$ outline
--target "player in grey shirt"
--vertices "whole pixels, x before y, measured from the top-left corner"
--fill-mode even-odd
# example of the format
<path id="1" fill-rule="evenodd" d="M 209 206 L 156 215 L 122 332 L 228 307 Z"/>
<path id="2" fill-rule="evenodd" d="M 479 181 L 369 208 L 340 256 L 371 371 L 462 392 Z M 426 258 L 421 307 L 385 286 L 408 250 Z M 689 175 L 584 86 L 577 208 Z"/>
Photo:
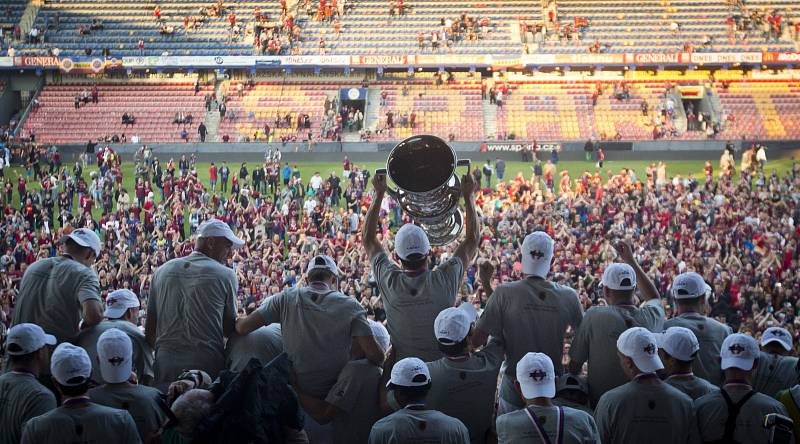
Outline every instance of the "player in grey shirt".
<path id="1" fill-rule="evenodd" d="M 468 303 L 463 303 L 457 308 L 449 308 L 442 311 L 437 317 L 434 324 L 435 333 L 440 349 L 445 357 L 427 364 L 433 383 L 427 397 L 428 407 L 460 420 L 468 429 L 471 443 L 484 443 L 491 430 L 498 373 L 503 359 L 503 347 L 499 340 L 492 338 L 487 346 L 479 352 L 471 352 L 470 335 L 477 314 L 474 307 Z"/>
<path id="2" fill-rule="evenodd" d="M 623 372 L 616 354 L 616 341 L 620 334 L 627 329 L 636 326 L 644 327 L 653 332 L 661 332 L 665 315 L 658 292 L 655 287 L 634 258 L 630 245 L 623 241 L 614 245 L 624 263 L 613 263 L 606 267 L 602 279 L 604 296 L 609 306 L 594 306 L 586 312 L 573 340 L 569 352 L 570 360 L 568 371 L 572 374 L 580 374 L 583 363 L 588 361 L 588 372 L 587 379 L 591 406 L 595 406 L 602 395 L 609 390 L 624 384 L 628 379 Z M 643 302 L 637 307 L 634 303 L 634 295 L 638 284 Z"/>
<path id="3" fill-rule="evenodd" d="M 86 395 L 91 373 L 91 363 L 85 351 L 68 343 L 61 343 L 54 352 L 51 361 L 51 371 L 56 388 L 62 396 L 62 406 L 28 421 L 23 431 L 21 444 L 38 444 L 106 443 L 135 444 L 141 443 L 134 420 L 128 412 L 92 403 Z"/>
<path id="4" fill-rule="evenodd" d="M 153 369 L 154 354 L 152 349 L 146 340 L 144 334 L 138 327 L 140 300 L 131 290 L 121 289 L 110 293 L 106 298 L 105 320 L 90 328 L 82 330 L 75 343 L 87 351 L 93 363 L 97 363 L 97 340 L 104 332 L 112 328 L 118 329 L 126 333 L 133 342 L 134 370 L 140 383 L 148 385 L 152 382 L 154 374 Z M 98 365 L 93 365 L 92 380 L 99 385 L 105 382 L 102 377 Z"/>
<path id="5" fill-rule="evenodd" d="M 382 416 L 379 392 L 382 373 L 381 368 L 367 360 L 357 341 L 353 339 L 351 347 L 352 359 L 344 366 L 336 382 L 323 401 L 304 392 L 297 383 L 294 387 L 304 411 L 313 417 L 315 421 L 321 424 L 333 423 L 333 442 L 339 444 L 362 443 L 367 442 L 372 427 Z M 369 321 L 373 333 L 383 352 L 387 352 L 390 345 L 388 332 L 383 325 L 373 321 Z"/>
<path id="6" fill-rule="evenodd" d="M 525 408 L 498 416 L 496 421 L 498 444 L 557 443 L 577 444 L 600 443 L 597 427 L 591 415 L 581 410 L 556 405 L 551 401 L 556 392 L 555 374 L 552 360 L 546 354 L 530 352 L 521 358 L 516 367 L 517 374 L 515 387 L 527 404 Z"/>
<path id="7" fill-rule="evenodd" d="M 580 326 L 583 316 L 583 310 L 576 292 L 572 289 L 546 280 L 554 254 L 554 241 L 546 232 L 538 231 L 527 235 L 521 246 L 523 280 L 501 285 L 494 290 L 476 326 L 473 345 L 483 345 L 489 335 L 499 338 L 503 344 L 506 351 L 505 371 L 501 385 L 499 414 L 522 408 L 526 405 L 515 390 L 513 381 L 516 375 L 516 362 L 529 351 L 542 352 L 548 355 L 555 364 L 556 373 L 560 375 L 563 371 L 561 360 L 566 330 L 570 326 L 574 331 Z M 490 280 L 491 276 L 482 276 L 482 280 Z"/>
<path id="8" fill-rule="evenodd" d="M 234 331 L 238 282 L 234 271 L 225 265 L 232 249 L 244 246 L 244 241 L 235 237 L 227 224 L 215 218 L 201 224 L 198 229 L 194 252 L 188 256 L 171 260 L 158 268 L 152 279 L 152 285 L 148 303 L 145 336 L 155 351 L 155 385 L 163 390 L 185 369 L 197 369 L 205 371 L 214 379 L 224 367 L 224 338 L 230 336 Z"/>
<path id="9" fill-rule="evenodd" d="M 753 389 L 774 398 L 781 390 L 789 389 L 798 383 L 800 368 L 798 368 L 798 358 L 791 356 L 793 346 L 791 333 L 781 327 L 770 327 L 765 330 L 761 338 L 761 351 L 758 361 L 758 367 L 754 377 Z"/>
<path id="10" fill-rule="evenodd" d="M 699 350 L 699 342 L 691 330 L 683 327 L 669 327 L 663 334 L 657 335 L 659 350 L 659 356 L 664 366 L 662 375 L 665 377 L 664 382 L 676 388 L 687 395 L 693 400 L 715 391 L 719 388 L 705 380 L 694 375 L 692 371 L 693 362 Z"/>
<path id="11" fill-rule="evenodd" d="M 57 338 L 58 342 L 74 341 L 79 332 L 79 325 L 82 319 L 84 328 L 98 324 L 103 318 L 103 309 L 97 276 L 91 268 L 100 253 L 100 240 L 94 232 L 84 228 L 74 230 L 63 239 L 64 255 L 39 260 L 27 268 L 19 287 L 12 324 L 35 323 Z"/>
<path id="12" fill-rule="evenodd" d="M 660 380 L 655 372 L 663 368 L 657 353 L 658 349 L 654 335 L 643 327 L 633 327 L 622 333 L 618 339 L 618 360 L 630 382 L 606 392 L 600 399 L 595 410 L 595 418 L 603 444 L 654 443 L 686 444 L 698 442 L 697 427 L 691 399 L 683 393 Z"/>
<path id="13" fill-rule="evenodd" d="M 700 345 L 700 349 L 696 358 L 693 363 L 692 369 L 695 375 L 708 381 L 716 386 L 720 386 L 722 381 L 722 372 L 719 365 L 720 348 L 723 341 L 732 331 L 730 327 L 704 315 L 707 307 L 707 301 L 711 293 L 711 289 L 697 273 L 689 272 L 677 276 L 673 281 L 670 293 L 675 303 L 675 316 L 664 323 L 664 328 L 675 327 L 684 327 L 690 329 L 696 337 Z"/>
<path id="14" fill-rule="evenodd" d="M 725 383 L 720 390 L 702 397 L 694 401 L 700 435 L 704 442 L 715 441 L 754 444 L 768 444 L 769 440 L 769 431 L 763 427 L 765 414 L 775 413 L 788 416 L 787 409 L 778 401 L 752 389 L 753 375 L 759 355 L 758 346 L 752 337 L 741 334 L 732 334 L 722 343 L 721 356 L 721 367 L 725 374 Z M 736 409 L 738 405 L 738 414 L 731 417 L 731 411 Z"/>
<path id="15" fill-rule="evenodd" d="M 52 392 L 36 380 L 44 373 L 47 366 L 49 355 L 48 345 L 55 345 L 56 341 L 54 336 L 45 334 L 41 327 L 28 323 L 21 323 L 11 328 L 8 332 L 5 347 L 6 352 L 9 356 L 10 372 L 0 375 L 0 432 L 0 444 L 16 444 L 20 441 L 23 429 L 28 420 L 56 408 L 56 401 Z"/>
<path id="16" fill-rule="evenodd" d="M 225 355 L 226 353 L 226 367 L 231 370 L 236 371 L 240 371 L 245 368 L 251 359 L 255 358 L 264 365 L 268 364 L 269 362 L 283 352 L 283 344 L 280 324 L 274 324 L 267 326 L 263 326 L 252 332 L 244 336 L 236 335 L 229 339 L 226 344 Z"/>
<path id="17" fill-rule="evenodd" d="M 426 361 L 433 361 L 442 357 L 433 333 L 433 322 L 438 313 L 444 309 L 455 305 L 455 301 L 464 277 L 465 268 L 473 261 L 479 243 L 480 223 L 475 208 L 473 196 L 474 184 L 471 174 L 462 177 L 461 188 L 465 203 L 465 238 L 455 251 L 452 257 L 442 263 L 435 270 L 429 270 L 430 243 L 424 231 L 416 225 L 406 224 L 396 233 L 394 252 L 403 267 L 398 267 L 389 257 L 377 238 L 377 226 L 382 201 L 387 189 L 385 174 L 376 174 L 373 179 L 375 195 L 366 217 L 362 233 L 364 247 L 369 257 L 386 314 L 387 324 L 398 358 L 417 357 Z"/>
<path id="18" fill-rule="evenodd" d="M 468 444 L 470 440 L 468 430 L 461 421 L 426 406 L 426 398 L 432 383 L 428 368 L 424 362 L 416 358 L 406 358 L 396 362 L 392 369 L 388 389 L 394 393 L 394 398 L 400 406 L 399 410 L 375 423 L 369 436 L 369 444 L 414 443 Z"/>

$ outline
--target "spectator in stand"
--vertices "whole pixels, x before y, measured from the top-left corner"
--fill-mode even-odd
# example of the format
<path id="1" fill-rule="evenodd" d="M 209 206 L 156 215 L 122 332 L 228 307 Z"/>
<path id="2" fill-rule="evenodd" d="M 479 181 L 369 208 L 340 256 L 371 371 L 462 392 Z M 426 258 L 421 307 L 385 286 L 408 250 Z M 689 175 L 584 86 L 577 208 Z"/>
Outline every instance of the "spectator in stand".
<path id="1" fill-rule="evenodd" d="M 433 361 L 442 357 L 433 330 L 434 320 L 441 310 L 453 306 L 467 266 L 472 263 L 478 246 L 480 229 L 473 198 L 475 184 L 469 174 L 461 177 L 461 193 L 464 199 L 466 237 L 454 251 L 452 257 L 433 270 L 429 269 L 430 244 L 426 234 L 418 225 L 404 224 L 395 236 L 395 253 L 401 264 L 402 268 L 392 262 L 377 237 L 379 212 L 387 189 L 385 174 L 373 177 L 374 199 L 367 213 L 362 232 L 362 242 L 370 261 L 377 285 L 380 291 L 387 318 L 387 325 L 399 358 L 412 357 Z"/>
<path id="2" fill-rule="evenodd" d="M 198 133 L 200 138 L 200 142 L 204 144 L 206 137 L 207 133 L 207 129 L 203 122 L 201 122 L 198 127 Z M 222 115 L 222 107 L 221 109 L 222 105 L 220 106 L 220 112 Z"/>
<path id="3" fill-rule="evenodd" d="M 238 289 L 238 281 L 235 273 L 225 265 L 233 249 L 241 248 L 245 242 L 233 234 L 228 224 L 217 219 L 210 219 L 198 227 L 194 253 L 186 257 L 173 259 L 159 268 L 152 278 L 152 290 L 148 302 L 145 334 L 148 342 L 155 349 L 155 383 L 157 387 L 165 387 L 185 369 L 200 369 L 215 377 L 224 367 L 224 338 L 233 334 L 236 311 L 236 297 Z M 191 341 L 192 347 L 186 347 Z"/>

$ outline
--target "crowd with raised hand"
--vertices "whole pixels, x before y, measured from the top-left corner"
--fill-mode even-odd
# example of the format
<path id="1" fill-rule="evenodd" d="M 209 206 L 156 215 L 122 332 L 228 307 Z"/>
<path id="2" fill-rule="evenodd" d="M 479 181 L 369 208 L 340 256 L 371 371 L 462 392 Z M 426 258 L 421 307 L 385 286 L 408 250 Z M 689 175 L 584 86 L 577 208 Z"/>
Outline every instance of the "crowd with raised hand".
<path id="1" fill-rule="evenodd" d="M 91 164 L 23 171 L 5 204 L 0 280 L 5 338 L 4 376 L 0 377 L 0 424 L 12 431 L 6 442 L 55 442 L 104 438 L 125 429 L 130 442 L 214 442 L 224 432 L 231 439 L 331 442 L 403 442 L 415 439 L 460 442 L 562 442 L 769 442 L 762 420 L 770 413 L 797 418 L 796 310 L 800 291 L 797 236 L 800 165 L 781 176 L 758 169 L 738 177 L 667 180 L 652 169 L 641 180 L 630 170 L 563 178 L 558 190 L 543 177 L 518 175 L 485 189 L 468 174 L 460 181 L 466 222 L 462 239 L 450 245 L 435 248 L 388 194 L 385 175 L 372 176 L 345 160 L 341 176 L 316 174 L 305 182 L 296 167 L 266 162 L 251 173 L 243 163 L 237 173 L 221 163 L 212 185 L 199 180 L 194 159 L 162 164 L 146 149 L 137 155 L 137 183 L 132 196 L 123 188 L 119 156 L 105 147 L 94 156 L 99 172 L 83 178 Z"/>

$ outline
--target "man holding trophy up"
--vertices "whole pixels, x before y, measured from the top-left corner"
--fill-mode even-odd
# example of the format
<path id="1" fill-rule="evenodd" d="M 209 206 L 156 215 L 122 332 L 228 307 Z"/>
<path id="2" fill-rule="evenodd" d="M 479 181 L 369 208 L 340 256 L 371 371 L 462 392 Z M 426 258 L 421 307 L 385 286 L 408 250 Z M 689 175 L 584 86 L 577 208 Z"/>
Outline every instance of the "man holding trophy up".
<path id="1" fill-rule="evenodd" d="M 434 361 L 442 357 L 434 332 L 433 324 L 436 317 L 442 310 L 455 305 L 457 295 L 464 277 L 465 269 L 474 259 L 479 242 L 480 229 L 473 196 L 474 184 L 471 174 L 461 176 L 460 189 L 455 189 L 459 181 L 454 178 L 450 178 L 456 204 L 460 193 L 464 200 L 464 223 L 466 235 L 451 257 L 431 271 L 429 265 L 431 240 L 421 226 L 426 226 L 423 220 L 414 220 L 421 225 L 404 224 L 395 235 L 394 255 L 401 267 L 391 260 L 377 238 L 377 225 L 382 201 L 387 191 L 387 174 L 376 174 L 373 179 L 375 196 L 367 214 L 362 234 L 364 247 L 369 255 L 386 313 L 387 325 L 398 360 L 409 357 L 416 357 L 426 361 Z M 389 190 L 394 196 L 397 191 Z M 397 177 L 392 180 L 397 183 Z"/>

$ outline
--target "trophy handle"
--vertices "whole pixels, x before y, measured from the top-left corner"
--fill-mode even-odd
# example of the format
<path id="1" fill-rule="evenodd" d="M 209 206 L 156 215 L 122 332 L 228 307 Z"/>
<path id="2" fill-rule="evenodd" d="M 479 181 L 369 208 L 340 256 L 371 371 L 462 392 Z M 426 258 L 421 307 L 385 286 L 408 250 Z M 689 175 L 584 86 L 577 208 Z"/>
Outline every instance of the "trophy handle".
<path id="1" fill-rule="evenodd" d="M 388 185 L 388 180 L 387 183 L 387 194 L 393 199 L 398 200 L 399 198 L 399 193 L 394 189 Z M 376 169 L 375 174 L 376 176 L 383 175 L 388 177 L 388 173 L 386 168 L 379 168 L 381 169 Z"/>
<path id="2" fill-rule="evenodd" d="M 459 167 L 466 166 L 468 170 L 468 172 L 471 172 L 471 160 L 469 159 L 458 159 L 457 162 L 456 166 L 457 168 Z"/>

